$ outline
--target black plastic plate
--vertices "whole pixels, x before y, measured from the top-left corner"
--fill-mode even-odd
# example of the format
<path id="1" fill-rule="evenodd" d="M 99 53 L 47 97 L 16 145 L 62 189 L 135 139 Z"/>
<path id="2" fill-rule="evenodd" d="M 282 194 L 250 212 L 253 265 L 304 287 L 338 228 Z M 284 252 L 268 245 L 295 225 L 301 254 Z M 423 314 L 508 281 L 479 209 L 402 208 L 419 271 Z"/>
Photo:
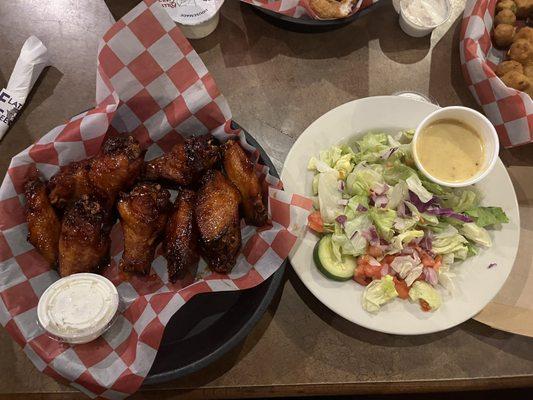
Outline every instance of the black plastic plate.
<path id="1" fill-rule="evenodd" d="M 179 378 L 201 369 L 219 358 L 242 341 L 260 319 L 271 302 L 282 280 L 286 264 L 286 260 L 281 268 L 263 283 L 253 288 L 241 291 L 208 293 L 196 295 L 177 312 L 170 320 L 166 327 L 157 356 L 144 384 L 151 385 Z M 259 150 L 261 163 L 270 167 L 270 173 L 278 178 L 277 172 L 268 156 L 251 135 L 245 132 L 247 141 Z"/>

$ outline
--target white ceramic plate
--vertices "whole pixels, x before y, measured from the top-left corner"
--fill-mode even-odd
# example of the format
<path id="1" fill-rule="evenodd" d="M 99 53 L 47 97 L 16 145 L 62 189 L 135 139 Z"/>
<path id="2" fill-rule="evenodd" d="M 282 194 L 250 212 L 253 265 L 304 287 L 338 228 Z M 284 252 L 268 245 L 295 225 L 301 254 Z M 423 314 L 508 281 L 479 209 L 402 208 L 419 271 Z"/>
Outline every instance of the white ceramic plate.
<path id="1" fill-rule="evenodd" d="M 325 305 L 339 315 L 350 321 L 370 329 L 387 333 L 409 335 L 437 332 L 457 325 L 471 318 L 485 307 L 502 287 L 513 266 L 519 243 L 519 216 L 517 200 L 511 180 L 502 162 L 498 160 L 494 170 L 478 186 L 484 196 L 483 204 L 502 207 L 511 221 L 498 231 L 491 231 L 494 246 L 456 266 L 455 292 L 451 297 L 442 290 L 443 304 L 436 312 L 422 312 L 418 303 L 397 300 L 385 305 L 378 314 L 372 315 L 363 310 L 361 303 L 362 287 L 353 281 L 338 282 L 327 279 L 315 267 L 312 254 L 317 237 L 309 231 L 290 257 L 294 269 L 307 288 Z M 422 119 L 437 108 L 435 105 L 397 96 L 381 96 L 361 99 L 344 104 L 330 111 L 311 124 L 298 139 L 288 154 L 281 176 L 286 191 L 311 196 L 312 173 L 306 169 L 309 158 L 332 145 L 361 135 L 369 131 L 397 132 L 404 129 L 415 128 Z M 488 269 L 490 263 L 498 263 L 495 267 Z"/>

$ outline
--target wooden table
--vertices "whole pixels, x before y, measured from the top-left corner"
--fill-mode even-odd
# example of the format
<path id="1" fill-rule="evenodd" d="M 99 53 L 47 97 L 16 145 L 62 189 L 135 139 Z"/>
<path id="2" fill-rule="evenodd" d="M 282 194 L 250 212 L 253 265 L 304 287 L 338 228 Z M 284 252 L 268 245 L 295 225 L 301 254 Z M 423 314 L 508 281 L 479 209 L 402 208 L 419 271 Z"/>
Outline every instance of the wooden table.
<path id="1" fill-rule="evenodd" d="M 533 386 L 533 339 L 497 331 L 472 320 L 444 332 L 418 337 L 396 337 L 369 331 L 339 318 L 314 299 L 293 273 L 289 270 L 279 297 L 246 340 L 222 359 L 194 375 L 156 387 L 143 388 L 134 398 L 192 398 L 314 394 L 382 393 Z M 333 107 L 357 98 L 390 94 L 396 91 L 410 89 L 429 94 L 441 105 L 464 105 L 477 108 L 461 77 L 458 47 L 460 17 L 464 0 L 453 0 L 453 16 L 446 25 L 436 30 L 431 38 L 413 39 L 401 33 L 392 5 L 385 4 L 353 23 L 335 30 L 313 33 L 294 32 L 276 26 L 245 5 L 235 0 L 228 0 L 223 7 L 220 25 L 214 34 L 193 44 L 225 94 L 237 121 L 257 138 L 280 170 L 287 152 L 296 138 L 313 120 Z M 132 8 L 136 1 L 102 0 L 85 1 L 71 0 L 18 0 L 1 7 L 0 36 L 3 42 L 0 63 L 0 86 L 5 85 L 23 41 L 31 34 L 37 34 L 49 47 L 54 65 L 42 77 L 21 117 L 0 144 L 0 167 L 3 175 L 11 157 L 65 119 L 94 105 L 95 59 L 98 40 L 112 21 Z M 0 397 L 51 399 L 79 398 L 79 393 L 38 372 L 4 330 L 0 329 Z M 503 151 L 501 156 L 510 168 L 527 168 L 527 176 L 533 178 L 533 147 L 528 146 L 511 151 Z M 520 196 L 523 229 L 533 224 L 533 213 L 528 213 L 533 193 Z"/>

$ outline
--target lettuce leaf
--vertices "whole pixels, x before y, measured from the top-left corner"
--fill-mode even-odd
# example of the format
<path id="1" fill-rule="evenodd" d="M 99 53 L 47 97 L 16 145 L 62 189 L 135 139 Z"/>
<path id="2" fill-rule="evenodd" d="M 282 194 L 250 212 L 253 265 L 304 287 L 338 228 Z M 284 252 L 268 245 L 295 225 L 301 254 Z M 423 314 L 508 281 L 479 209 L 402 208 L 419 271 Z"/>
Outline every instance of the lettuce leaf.
<path id="1" fill-rule="evenodd" d="M 468 249 L 467 245 L 468 241 L 463 236 L 459 234 L 458 230 L 454 227 L 450 225 L 446 225 L 445 229 L 439 233 L 435 234 L 432 244 L 432 251 L 438 254 L 443 254 L 454 253 L 454 256 L 459 259 L 465 259 L 467 255 Z"/>
<path id="2" fill-rule="evenodd" d="M 413 240 L 418 238 L 422 238 L 424 236 L 424 232 L 421 230 L 408 230 L 394 237 L 391 242 L 392 247 L 396 250 L 401 251 L 405 245 L 409 243 Z"/>
<path id="3" fill-rule="evenodd" d="M 324 223 L 333 223 L 335 219 L 341 212 L 343 208 L 339 205 L 339 201 L 342 200 L 342 194 L 338 189 L 337 171 L 320 173 L 318 183 L 318 196 L 320 208 L 320 212 Z"/>
<path id="4" fill-rule="evenodd" d="M 395 210 L 379 208 L 371 207 L 369 210 L 369 215 L 377 229 L 379 233 L 384 239 L 389 240 L 393 238 L 394 232 L 392 228 L 397 215 Z"/>
<path id="5" fill-rule="evenodd" d="M 420 221 L 417 217 L 403 218 L 397 217 L 394 222 L 393 226 L 395 230 L 401 233 L 411 229 L 412 228 Z"/>
<path id="6" fill-rule="evenodd" d="M 433 182 L 429 180 L 424 177 L 419 178 L 421 179 L 422 184 L 427 190 L 436 195 L 443 195 L 447 193 L 446 189 L 438 184 Z"/>
<path id="7" fill-rule="evenodd" d="M 394 185 L 401 181 L 406 181 L 409 177 L 417 174 L 414 169 L 404 164 L 399 161 L 395 161 L 393 164 L 385 167 L 383 173 L 383 177 L 386 183 L 390 185 Z"/>
<path id="8" fill-rule="evenodd" d="M 344 210 L 344 214 L 346 215 L 349 220 L 354 218 L 362 212 L 357 210 L 358 206 L 361 206 L 368 209 L 369 205 L 369 201 L 367 195 L 357 195 L 350 198 Z"/>
<path id="9" fill-rule="evenodd" d="M 408 188 L 406 182 L 401 181 L 394 185 L 388 194 L 389 202 L 388 200 L 387 208 L 396 209 L 401 202 L 409 198 L 408 192 Z"/>
<path id="10" fill-rule="evenodd" d="M 384 150 L 389 147 L 388 136 L 384 133 L 369 133 L 364 135 L 362 139 L 356 141 L 358 147 L 360 152 L 364 153 L 369 152 L 379 152 Z"/>
<path id="11" fill-rule="evenodd" d="M 398 296 L 392 276 L 387 275 L 380 279 L 372 281 L 364 290 L 362 298 L 362 304 L 364 309 L 369 312 L 374 313 L 378 312 L 382 305 L 390 301 Z"/>
<path id="12" fill-rule="evenodd" d="M 479 245 L 486 247 L 491 247 L 492 243 L 491 238 L 487 230 L 480 226 L 475 223 L 465 223 L 459 228 L 461 233 L 468 239 Z"/>
<path id="13" fill-rule="evenodd" d="M 372 222 L 367 214 L 361 214 L 352 219 L 347 221 L 344 225 L 344 231 L 349 238 L 353 238 L 351 237 L 357 232 L 369 229 L 372 224 Z"/>
<path id="14" fill-rule="evenodd" d="M 416 301 L 421 299 L 427 302 L 432 311 L 436 310 L 441 306 L 442 302 L 441 296 L 437 290 L 432 287 L 429 283 L 422 281 L 415 281 L 412 285 L 409 291 L 409 296 L 412 301 Z"/>
<path id="15" fill-rule="evenodd" d="M 421 202 L 427 203 L 433 198 L 433 194 L 426 189 L 423 185 L 418 175 L 412 175 L 406 179 L 407 187 L 408 185 L 409 190 L 417 195 Z"/>
<path id="16" fill-rule="evenodd" d="M 481 227 L 496 225 L 502 223 L 508 223 L 509 219 L 503 210 L 499 207 L 476 207 L 466 211 L 466 214 L 473 218 L 476 224 Z"/>
<path id="17" fill-rule="evenodd" d="M 336 162 L 333 168 L 339 172 L 339 176 L 341 179 L 345 179 L 348 174 L 352 171 L 355 165 L 356 164 L 352 162 L 353 158 L 354 157 L 350 154 L 345 154 L 340 157 Z"/>
<path id="18" fill-rule="evenodd" d="M 363 237 L 364 242 L 359 240 L 355 241 L 350 240 L 346 234 L 337 232 L 332 235 L 332 244 L 333 252 L 337 260 L 337 261 L 341 262 L 343 256 L 346 255 L 356 256 L 364 254 L 366 250 L 366 241 Z"/>
<path id="19" fill-rule="evenodd" d="M 428 214 L 429 213 L 420 213 L 416 207 L 416 206 L 411 203 L 405 200 L 405 204 L 410 211 L 413 216 L 417 218 L 417 223 L 422 226 L 432 225 L 436 225 L 440 223 L 437 216 Z"/>
<path id="20" fill-rule="evenodd" d="M 479 205 L 480 197 L 479 193 L 473 189 L 456 189 L 456 190 L 448 192 L 444 194 L 440 197 L 443 207 L 453 209 L 455 212 L 462 213 L 468 210 L 471 210 L 475 208 Z"/>
<path id="21" fill-rule="evenodd" d="M 320 174 L 315 174 L 317 175 L 314 175 L 312 183 L 312 188 L 313 196 L 317 196 L 318 194 L 318 186 L 319 178 Z"/>
<path id="22" fill-rule="evenodd" d="M 361 195 L 368 196 L 371 188 L 383 183 L 383 179 L 381 174 L 373 169 L 368 167 L 356 167 L 348 176 L 346 182 L 346 190 L 351 196 L 357 195 Z"/>

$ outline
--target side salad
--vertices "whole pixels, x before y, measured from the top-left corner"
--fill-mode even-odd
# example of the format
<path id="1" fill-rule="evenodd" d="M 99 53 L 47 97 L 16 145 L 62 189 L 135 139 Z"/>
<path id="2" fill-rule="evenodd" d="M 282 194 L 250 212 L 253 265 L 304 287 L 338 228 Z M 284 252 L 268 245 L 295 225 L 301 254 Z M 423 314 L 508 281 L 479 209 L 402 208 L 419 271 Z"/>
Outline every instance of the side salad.
<path id="1" fill-rule="evenodd" d="M 386 303 L 396 298 L 418 301 L 423 311 L 437 310 L 443 301 L 437 286 L 453 291 L 454 263 L 475 256 L 481 247 L 489 247 L 493 244 L 487 230 L 509 221 L 501 207 L 482 207 L 480 193 L 473 187 L 454 189 L 443 187 L 425 178 L 416 168 L 411 151 L 411 141 L 415 131 L 409 130 L 393 135 L 382 133 L 369 133 L 352 144 L 334 146 L 309 159 L 308 169 L 315 172 L 312 187 L 316 210 L 308 217 L 309 228 L 322 236 L 315 247 L 314 258 L 318 269 L 328 278 L 341 281 L 353 279 L 365 287 L 362 298 L 362 306 L 367 312 L 376 313 Z"/>

